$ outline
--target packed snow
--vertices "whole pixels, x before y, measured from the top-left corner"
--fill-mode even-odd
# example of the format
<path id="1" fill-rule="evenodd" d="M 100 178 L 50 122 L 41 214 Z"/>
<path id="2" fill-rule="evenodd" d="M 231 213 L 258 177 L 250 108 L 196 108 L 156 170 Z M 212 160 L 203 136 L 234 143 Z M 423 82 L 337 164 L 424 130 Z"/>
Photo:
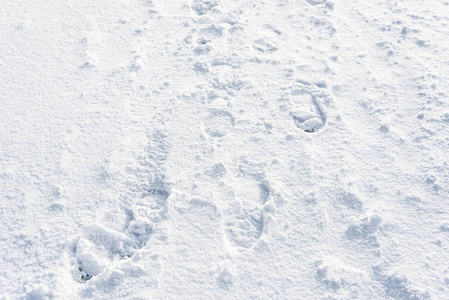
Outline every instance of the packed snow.
<path id="1" fill-rule="evenodd" d="M 280 0 L 260 1 L 238 0 L 114 0 L 110 1 L 2 0 L 0 8 L 0 299 L 449 299 L 449 2 L 442 0 Z"/>

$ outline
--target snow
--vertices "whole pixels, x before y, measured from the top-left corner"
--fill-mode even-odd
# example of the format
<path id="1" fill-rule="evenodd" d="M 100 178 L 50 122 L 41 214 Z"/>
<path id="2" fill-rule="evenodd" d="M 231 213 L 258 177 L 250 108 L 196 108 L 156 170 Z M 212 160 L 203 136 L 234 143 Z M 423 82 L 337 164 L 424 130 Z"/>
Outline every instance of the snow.
<path id="1" fill-rule="evenodd" d="M 203 0 L 25 1 L 0 1 L 0 227 L 0 299 L 449 299 L 449 155 L 449 44 L 448 40 L 449 2 L 414 0 L 384 1 L 275 0 L 271 1 Z"/>

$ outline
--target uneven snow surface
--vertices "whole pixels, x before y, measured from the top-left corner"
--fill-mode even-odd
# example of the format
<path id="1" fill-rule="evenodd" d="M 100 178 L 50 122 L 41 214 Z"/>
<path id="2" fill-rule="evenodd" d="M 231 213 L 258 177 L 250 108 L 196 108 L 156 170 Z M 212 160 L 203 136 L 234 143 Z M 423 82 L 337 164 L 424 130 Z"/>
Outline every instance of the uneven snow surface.
<path id="1" fill-rule="evenodd" d="M 449 299 L 449 3 L 444 0 L 241 0 L 68 0 L 0 0 L 0 299 Z"/>

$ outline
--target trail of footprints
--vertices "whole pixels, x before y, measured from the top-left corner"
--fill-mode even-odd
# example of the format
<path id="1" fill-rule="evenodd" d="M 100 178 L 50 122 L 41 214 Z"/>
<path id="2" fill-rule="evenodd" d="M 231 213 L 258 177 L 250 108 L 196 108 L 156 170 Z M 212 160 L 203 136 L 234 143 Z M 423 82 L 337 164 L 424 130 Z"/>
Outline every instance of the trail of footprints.
<path id="1" fill-rule="evenodd" d="M 72 277 L 79 282 L 87 282 L 103 272 L 117 261 L 129 259 L 145 246 L 150 239 L 157 225 L 163 218 L 165 211 L 165 204 L 170 194 L 164 189 L 159 187 L 164 184 L 155 184 L 156 188 L 148 188 L 141 197 L 129 205 L 107 213 L 98 221 L 84 228 L 82 235 L 73 242 L 72 249 Z M 242 249 L 248 249 L 254 246 L 263 234 L 266 222 L 267 207 L 271 194 L 269 187 L 262 181 L 257 178 L 239 177 L 232 200 L 227 201 L 223 219 L 226 238 L 232 246 Z M 294 125 L 308 133 L 313 133 L 322 129 L 325 125 L 327 120 L 326 113 L 330 96 L 323 92 L 322 87 L 300 82 L 292 92 L 292 96 L 302 98 L 310 103 L 309 109 L 300 106 L 292 108 L 290 112 Z M 212 51 L 211 41 L 223 37 L 225 28 L 218 25 L 213 24 L 194 32 L 185 38 L 185 43 L 194 44 L 193 53 L 199 57 L 204 57 Z M 228 134 L 234 127 L 234 119 L 231 113 L 222 109 L 211 109 L 203 122 L 204 131 L 212 138 L 221 138 Z M 198 16 L 204 16 L 218 6 L 218 2 L 213 0 L 192 0 L 190 8 Z M 149 170 L 155 167 L 159 168 L 157 161 L 164 160 L 166 151 L 164 143 L 156 143 L 156 147 L 148 155 L 150 163 L 143 166 Z M 373 228 L 362 225 L 350 227 L 346 233 L 349 239 L 356 240 L 371 234 L 377 224 L 375 218 Z M 211 65 L 219 66 L 233 64 L 224 58 L 215 57 L 211 60 L 212 64 L 207 60 L 196 62 L 195 69 L 201 73 L 206 73 L 210 72 Z M 278 50 L 276 43 L 261 38 L 254 41 L 254 49 L 259 52 L 268 54 Z M 223 89 L 240 89 L 242 83 L 232 81 Z M 326 1 L 309 0 L 310 5 L 324 4 Z M 279 30 L 272 29 L 277 35 L 281 34 Z M 215 82 L 217 89 L 221 87 L 219 82 Z M 218 101 L 213 96 L 209 101 Z"/>
<path id="2" fill-rule="evenodd" d="M 295 84 L 296 88 L 292 91 L 292 96 L 301 98 L 310 103 L 309 107 L 303 105 L 293 108 L 290 112 L 295 126 L 308 133 L 314 133 L 322 129 L 325 125 L 327 121 L 327 110 L 330 100 L 330 96 L 326 91 L 324 83 L 313 84 L 298 80 Z M 197 72 L 206 75 L 212 71 L 212 67 L 225 65 L 234 66 L 232 62 L 220 56 L 210 59 L 210 55 L 214 53 L 214 40 L 221 39 L 226 37 L 225 33 L 232 34 L 232 28 L 239 25 L 237 21 L 227 23 L 232 27 L 226 30 L 220 23 L 207 24 L 204 28 L 195 29 L 183 40 L 188 44 L 193 44 L 193 53 L 201 59 L 195 63 L 194 68 Z M 203 124 L 208 135 L 214 138 L 225 136 L 234 125 L 232 115 L 226 111 L 222 110 L 220 111 L 212 111 Z M 266 35 L 271 37 L 259 38 L 254 40 L 253 48 L 261 54 L 269 54 L 277 51 L 278 47 L 273 39 L 283 33 L 271 24 L 266 24 L 264 27 L 271 33 Z M 206 15 L 219 5 L 218 1 L 198 0 L 193 0 L 190 7 L 199 16 Z M 325 0 L 306 0 L 312 6 L 325 4 L 330 7 L 333 6 Z M 233 89 L 233 86 L 224 87 L 224 90 Z M 223 87 L 220 84 L 217 88 Z"/>

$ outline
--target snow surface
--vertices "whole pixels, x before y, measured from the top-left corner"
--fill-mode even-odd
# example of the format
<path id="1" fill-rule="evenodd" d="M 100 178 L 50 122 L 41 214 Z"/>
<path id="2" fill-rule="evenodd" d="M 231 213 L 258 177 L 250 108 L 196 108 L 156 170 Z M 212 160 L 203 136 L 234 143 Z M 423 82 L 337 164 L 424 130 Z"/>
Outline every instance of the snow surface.
<path id="1" fill-rule="evenodd" d="M 280 0 L 260 1 L 238 0 L 114 0 L 110 1 L 2 0 L 0 12 L 0 299 L 449 299 L 449 25 L 449 3 L 442 0 Z"/>

